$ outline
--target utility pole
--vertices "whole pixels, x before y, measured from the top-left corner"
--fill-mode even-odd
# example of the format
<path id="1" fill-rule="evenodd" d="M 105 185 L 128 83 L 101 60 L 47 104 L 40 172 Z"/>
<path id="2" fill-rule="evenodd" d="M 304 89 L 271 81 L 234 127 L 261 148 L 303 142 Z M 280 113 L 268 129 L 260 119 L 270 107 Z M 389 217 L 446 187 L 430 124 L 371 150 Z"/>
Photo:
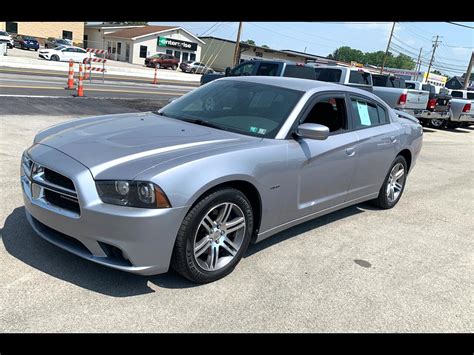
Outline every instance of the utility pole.
<path id="1" fill-rule="evenodd" d="M 386 60 L 390 46 L 390 45 L 392 38 L 396 22 L 393 22 L 393 23 L 389 39 L 386 50 L 384 58 L 381 69 L 380 70 L 380 74 L 382 74 L 386 61 Z"/>
<path id="2" fill-rule="evenodd" d="M 428 81 L 431 67 L 433 62 L 436 49 L 439 44 L 438 39 L 439 41 L 439 35 L 437 35 L 435 41 L 435 43 L 433 45 L 433 49 L 432 54 L 429 65 L 426 78 L 426 81 Z"/>
<path id="3" fill-rule="evenodd" d="M 422 49 L 424 48 L 420 48 L 419 56 L 417 61 L 416 70 L 415 68 L 416 72 L 416 79 L 414 80 L 418 81 L 419 73 L 419 72 L 421 68 L 421 59 Z"/>
<path id="4" fill-rule="evenodd" d="M 239 50 L 240 40 L 242 25 L 242 21 L 240 21 L 239 24 L 238 30 L 237 37 L 234 54 L 233 62 L 234 66 L 238 64 L 237 62 L 239 55 Z"/>
<path id="5" fill-rule="evenodd" d="M 474 59 L 474 52 L 471 53 L 471 58 L 469 63 L 468 68 L 464 77 L 463 91 L 464 90 L 466 90 L 468 86 L 470 77 L 472 70 Z"/>

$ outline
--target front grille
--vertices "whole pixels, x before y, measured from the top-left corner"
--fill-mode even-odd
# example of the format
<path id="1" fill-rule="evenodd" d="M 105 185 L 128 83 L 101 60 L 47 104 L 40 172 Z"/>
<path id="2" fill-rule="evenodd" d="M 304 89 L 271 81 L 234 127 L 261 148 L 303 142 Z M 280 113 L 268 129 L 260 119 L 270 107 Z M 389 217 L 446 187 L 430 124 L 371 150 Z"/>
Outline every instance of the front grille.
<path id="1" fill-rule="evenodd" d="M 45 200 L 54 205 L 64 209 L 72 211 L 78 214 L 80 213 L 80 209 L 79 204 L 77 198 L 72 197 L 55 191 L 50 190 L 46 188 L 44 191 L 44 196 Z"/>
<path id="2" fill-rule="evenodd" d="M 75 191 L 75 188 L 73 183 L 72 180 L 54 171 L 47 168 L 44 168 L 44 179 L 56 185 Z"/>

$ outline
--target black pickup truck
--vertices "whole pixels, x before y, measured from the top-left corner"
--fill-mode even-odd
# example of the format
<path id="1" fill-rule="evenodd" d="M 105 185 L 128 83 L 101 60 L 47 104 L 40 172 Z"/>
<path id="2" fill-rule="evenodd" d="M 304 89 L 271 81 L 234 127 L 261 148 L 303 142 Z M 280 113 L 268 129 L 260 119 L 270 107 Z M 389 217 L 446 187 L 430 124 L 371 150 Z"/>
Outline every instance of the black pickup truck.
<path id="1" fill-rule="evenodd" d="M 405 84 L 408 89 L 413 89 L 427 91 L 429 94 L 429 98 L 426 110 L 424 110 L 418 115 L 416 115 L 422 125 L 428 125 L 434 128 L 444 128 L 449 122 L 451 114 L 450 109 L 452 97 L 447 89 L 434 86 L 435 85 L 427 84 L 417 81 L 413 81 L 407 80 Z"/>
<path id="2" fill-rule="evenodd" d="M 282 61 L 270 60 L 247 60 L 231 69 L 227 68 L 225 74 L 219 73 L 206 74 L 201 77 L 200 85 L 203 85 L 211 81 L 227 76 L 277 76 L 301 78 L 314 80 L 316 79 L 314 67 L 310 65 L 300 64 Z"/>

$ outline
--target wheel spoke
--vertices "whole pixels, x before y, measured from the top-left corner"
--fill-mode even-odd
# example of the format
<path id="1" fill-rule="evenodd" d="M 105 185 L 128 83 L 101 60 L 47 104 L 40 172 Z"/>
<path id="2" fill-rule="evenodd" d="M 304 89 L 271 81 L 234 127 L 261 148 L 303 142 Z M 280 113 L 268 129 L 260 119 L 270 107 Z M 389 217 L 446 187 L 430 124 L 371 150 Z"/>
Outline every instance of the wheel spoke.
<path id="1" fill-rule="evenodd" d="M 401 191 L 402 187 L 402 185 L 400 183 L 396 182 L 395 185 L 396 190 L 397 188 L 397 192 Z"/>
<path id="2" fill-rule="evenodd" d="M 207 215 L 204 219 L 201 224 L 207 231 L 209 233 L 211 233 L 213 226 L 214 228 L 214 223 L 208 215 Z"/>
<path id="3" fill-rule="evenodd" d="M 222 243 L 221 246 L 225 249 L 233 256 L 236 254 L 239 248 L 228 238 L 225 238 Z"/>
<path id="4" fill-rule="evenodd" d="M 400 170 L 399 169 L 395 175 L 395 180 L 399 180 L 404 174 L 404 170 L 402 167 Z"/>
<path id="5" fill-rule="evenodd" d="M 200 242 L 196 244 L 194 251 L 196 258 L 203 254 L 209 248 L 211 244 L 211 240 L 207 237 L 209 236 L 204 236 L 206 237 L 202 238 Z"/>
<path id="6" fill-rule="evenodd" d="M 229 234 L 234 232 L 244 227 L 245 227 L 245 218 L 243 217 L 238 217 L 238 218 L 226 223 L 225 228 L 226 226 L 226 234 Z"/>
<path id="7" fill-rule="evenodd" d="M 229 203 L 225 204 L 224 204 L 216 220 L 216 221 L 218 224 L 225 223 L 229 217 L 233 207 L 233 205 Z"/>
<path id="8" fill-rule="evenodd" d="M 394 199 L 394 189 L 392 186 L 390 189 L 390 195 L 389 197 L 391 201 L 394 201 L 395 197 Z"/>
<path id="9" fill-rule="evenodd" d="M 218 247 L 212 247 L 211 250 L 211 252 L 208 258 L 209 261 L 208 264 L 210 270 L 214 270 L 216 268 L 218 260 Z"/>

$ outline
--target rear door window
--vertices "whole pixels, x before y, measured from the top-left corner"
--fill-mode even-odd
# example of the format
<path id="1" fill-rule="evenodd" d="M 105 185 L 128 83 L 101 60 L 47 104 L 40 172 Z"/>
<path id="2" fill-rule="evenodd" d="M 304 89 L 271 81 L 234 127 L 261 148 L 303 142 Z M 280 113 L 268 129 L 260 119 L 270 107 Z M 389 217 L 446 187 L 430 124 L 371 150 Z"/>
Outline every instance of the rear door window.
<path id="1" fill-rule="evenodd" d="M 313 68 L 308 66 L 296 65 L 287 65 L 284 72 L 283 76 L 288 77 L 301 78 L 306 79 L 310 79 L 314 80 L 316 76 L 316 75 Z"/>
<path id="2" fill-rule="evenodd" d="M 451 94 L 452 97 L 462 98 L 463 97 L 463 93 L 460 91 L 452 91 Z"/>
<path id="3" fill-rule="evenodd" d="M 468 92 L 467 95 L 467 99 L 473 100 L 474 98 L 474 92 Z"/>
<path id="4" fill-rule="evenodd" d="M 372 85 L 372 80 L 371 82 L 370 74 L 362 71 L 357 71 L 351 70 L 350 73 L 349 79 L 349 83 L 356 84 L 368 85 Z"/>
<path id="5" fill-rule="evenodd" d="M 278 72 L 279 64 L 275 63 L 260 63 L 260 64 L 257 69 L 256 74 L 256 75 L 265 76 L 277 76 Z"/>
<path id="6" fill-rule="evenodd" d="M 340 80 L 342 72 L 340 69 L 324 68 L 317 68 L 317 66 L 314 70 L 315 72 L 315 79 L 321 81 L 329 82 L 333 82 L 337 83 L 341 81 Z"/>
<path id="7" fill-rule="evenodd" d="M 365 100 L 358 98 L 351 98 L 352 109 L 353 113 L 353 123 L 354 129 L 366 128 L 379 125 L 383 122 L 388 120 L 387 117 L 379 117 L 379 106 Z"/>

